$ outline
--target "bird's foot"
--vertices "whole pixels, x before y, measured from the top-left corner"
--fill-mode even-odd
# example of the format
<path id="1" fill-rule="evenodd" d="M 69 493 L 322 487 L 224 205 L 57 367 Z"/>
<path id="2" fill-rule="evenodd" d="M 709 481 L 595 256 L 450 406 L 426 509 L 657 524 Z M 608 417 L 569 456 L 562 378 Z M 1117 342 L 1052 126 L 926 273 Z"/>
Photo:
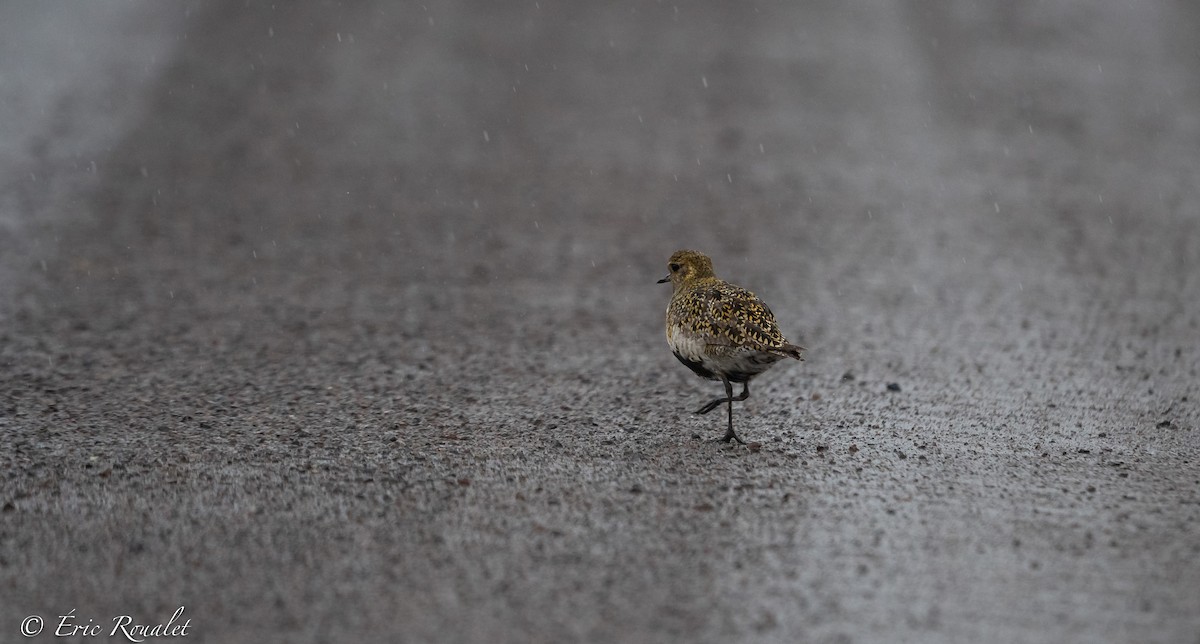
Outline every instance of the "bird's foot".
<path id="1" fill-rule="evenodd" d="M 745 441 L 736 435 L 732 429 L 729 429 L 723 437 L 711 440 L 711 442 L 716 442 L 731 443 L 733 440 L 742 445 L 746 445 Z"/>
<path id="2" fill-rule="evenodd" d="M 695 413 L 701 415 L 706 414 L 723 404 L 730 402 L 729 399 L 723 398 L 719 398 L 711 401 L 698 409 Z"/>

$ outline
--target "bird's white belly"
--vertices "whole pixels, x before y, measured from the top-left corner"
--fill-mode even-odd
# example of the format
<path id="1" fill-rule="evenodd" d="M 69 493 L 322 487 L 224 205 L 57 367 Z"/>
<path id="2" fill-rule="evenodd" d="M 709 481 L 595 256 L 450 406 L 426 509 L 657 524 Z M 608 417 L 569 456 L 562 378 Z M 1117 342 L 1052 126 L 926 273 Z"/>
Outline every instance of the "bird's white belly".
<path id="1" fill-rule="evenodd" d="M 686 333 L 680 327 L 668 327 L 667 332 L 668 343 L 673 352 L 686 364 L 693 363 L 712 375 L 703 373 L 691 364 L 687 365 L 701 376 L 719 380 L 722 375 L 734 381 L 743 381 L 762 373 L 783 358 L 778 355 L 749 349 L 708 344 L 703 338 Z"/>
<path id="2" fill-rule="evenodd" d="M 706 350 L 706 344 L 702 339 L 683 332 L 681 328 L 676 326 L 667 326 L 667 337 L 668 343 L 673 352 L 691 361 L 700 362 L 705 358 Z"/>

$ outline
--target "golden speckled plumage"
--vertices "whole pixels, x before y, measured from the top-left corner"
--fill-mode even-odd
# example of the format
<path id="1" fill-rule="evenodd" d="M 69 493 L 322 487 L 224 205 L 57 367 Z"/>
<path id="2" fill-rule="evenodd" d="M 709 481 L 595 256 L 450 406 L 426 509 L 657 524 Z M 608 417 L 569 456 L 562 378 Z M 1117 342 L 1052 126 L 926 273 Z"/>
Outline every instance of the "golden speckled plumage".
<path id="1" fill-rule="evenodd" d="M 681 332 L 703 338 L 707 346 L 749 349 L 766 352 L 782 351 L 788 344 L 781 332 L 771 311 L 759 298 L 747 290 L 714 277 L 693 280 L 674 292 L 667 313 L 667 325 L 679 328 Z"/>
<path id="2" fill-rule="evenodd" d="M 748 381 L 787 356 L 802 361 L 803 348 L 788 342 L 781 332 L 773 314 L 767 305 L 750 291 L 716 278 L 709 257 L 695 251 L 679 250 L 668 261 L 669 275 L 659 283 L 671 281 L 674 291 L 666 312 L 666 333 L 669 345 L 677 358 L 701 377 L 725 382 L 727 395 L 700 408 L 699 413 L 706 413 L 722 403 L 729 404 L 729 428 L 723 441 L 740 440 L 732 429 L 732 402 L 749 397 Z M 743 393 L 738 397 L 733 396 L 731 382 L 744 383 Z"/>

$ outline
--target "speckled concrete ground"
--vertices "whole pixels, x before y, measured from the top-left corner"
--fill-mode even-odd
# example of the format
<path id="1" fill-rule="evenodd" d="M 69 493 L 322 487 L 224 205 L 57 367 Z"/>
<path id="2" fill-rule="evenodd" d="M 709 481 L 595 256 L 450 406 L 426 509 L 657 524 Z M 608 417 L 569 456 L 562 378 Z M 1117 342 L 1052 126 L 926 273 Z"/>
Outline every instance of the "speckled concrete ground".
<path id="1" fill-rule="evenodd" d="M 1186 4 L 917 2 L 868 9 L 840 4 L 457 2 L 270 5 L 265 3 L 97 4 L 85 14 L 23 3 L 0 7 L 0 128 L 0 442 L 0 641 L 17 641 L 26 616 L 44 617 L 46 642 L 65 612 L 110 627 L 114 615 L 160 623 L 184 605 L 191 641 L 1200 642 L 1200 91 L 1200 13 Z M 763 375 L 736 420 L 760 451 L 713 445 L 723 419 L 689 413 L 719 391 L 674 362 L 662 336 L 664 259 L 679 246 L 711 253 L 719 274 L 761 294 L 810 358 Z"/>

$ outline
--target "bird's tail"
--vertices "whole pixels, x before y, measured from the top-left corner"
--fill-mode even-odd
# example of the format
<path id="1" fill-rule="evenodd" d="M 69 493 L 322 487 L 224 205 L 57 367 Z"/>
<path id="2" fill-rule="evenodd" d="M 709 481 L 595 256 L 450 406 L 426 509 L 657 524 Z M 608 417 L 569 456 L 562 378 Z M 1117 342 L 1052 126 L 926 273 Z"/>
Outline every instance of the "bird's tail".
<path id="1" fill-rule="evenodd" d="M 786 344 L 777 351 L 782 354 L 788 357 L 803 361 L 804 360 L 803 355 L 805 348 L 801 346 L 792 344 Z"/>

